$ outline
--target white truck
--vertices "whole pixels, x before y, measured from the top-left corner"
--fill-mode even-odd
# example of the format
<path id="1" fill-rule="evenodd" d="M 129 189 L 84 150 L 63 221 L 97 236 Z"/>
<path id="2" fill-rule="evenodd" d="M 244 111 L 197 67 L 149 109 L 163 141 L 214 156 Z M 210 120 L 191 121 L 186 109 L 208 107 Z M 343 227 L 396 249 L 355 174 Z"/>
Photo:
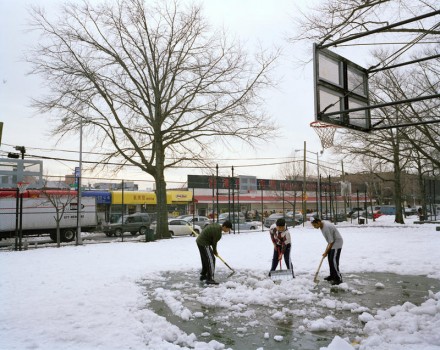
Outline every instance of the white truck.
<path id="1" fill-rule="evenodd" d="M 56 242 L 56 230 L 57 226 L 56 217 L 56 211 L 54 205 L 46 198 L 23 198 L 22 212 L 16 210 L 17 198 L 0 198 L 0 238 L 11 238 L 15 237 L 19 230 L 20 214 L 22 218 L 22 225 L 21 236 L 48 234 L 52 240 Z M 76 237 L 77 225 L 77 200 L 66 202 L 65 209 L 59 224 L 60 228 L 60 240 L 63 242 L 73 241 Z M 96 210 L 96 199 L 93 197 L 81 197 L 81 232 L 87 232 L 92 231 L 98 226 L 98 222 Z"/>

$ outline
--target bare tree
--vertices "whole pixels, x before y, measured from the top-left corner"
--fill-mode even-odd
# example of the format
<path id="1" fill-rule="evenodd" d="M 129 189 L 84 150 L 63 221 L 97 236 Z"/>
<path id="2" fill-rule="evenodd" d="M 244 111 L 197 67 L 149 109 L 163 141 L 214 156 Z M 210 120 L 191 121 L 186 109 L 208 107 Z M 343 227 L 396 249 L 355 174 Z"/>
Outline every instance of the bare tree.
<path id="1" fill-rule="evenodd" d="M 420 101 L 416 103 L 407 103 L 397 106 L 400 118 L 399 123 L 404 124 L 421 123 L 403 129 L 402 136 L 412 149 L 416 151 L 414 154 L 425 159 L 430 163 L 432 168 L 440 169 L 440 98 L 430 100 Z M 421 96 L 427 94 L 438 94 L 440 90 L 440 59 L 437 58 L 421 63 L 410 69 L 401 70 L 400 72 L 388 71 L 384 72 L 377 81 L 375 91 L 384 91 L 392 98 L 401 100 L 416 96 Z M 425 121 L 431 120 L 435 117 L 439 123 L 428 124 L 424 124 Z M 439 54 L 438 48 L 434 53 Z"/>
<path id="2" fill-rule="evenodd" d="M 67 207 L 71 205 L 72 201 L 76 201 L 77 197 L 76 192 L 69 193 L 68 191 L 56 191 L 44 189 L 42 191 L 43 196 L 46 198 L 48 203 L 53 206 L 55 210 L 55 214 L 54 219 L 56 223 L 56 237 L 57 247 L 60 247 L 61 237 L 60 223 L 67 208 Z M 55 238 L 51 236 L 52 239 Z"/>
<path id="3" fill-rule="evenodd" d="M 273 85 L 268 74 L 280 52 L 259 50 L 254 59 L 250 59 L 239 42 L 230 42 L 223 32 L 212 32 L 203 17 L 200 6 L 192 5 L 184 7 L 177 2 L 159 2 L 148 7 L 143 0 L 119 0 L 93 5 L 87 1 L 66 3 L 62 8 L 61 18 L 51 21 L 40 8 L 32 8 L 32 28 L 38 30 L 44 38 L 27 58 L 34 66 L 33 73 L 43 75 L 51 92 L 48 96 L 35 101 L 35 107 L 42 113 L 54 112 L 59 122 L 53 133 L 61 137 L 70 132 L 78 132 L 81 120 L 97 142 L 96 149 L 112 149 L 100 162 L 105 165 L 112 159 L 120 162 L 120 168 L 132 164 L 152 176 L 156 184 L 158 221 L 157 232 L 163 237 L 169 237 L 167 219 L 165 169 L 195 163 L 209 167 L 205 160 L 210 157 L 219 141 L 228 144 L 231 139 L 238 139 L 248 144 L 271 137 L 276 127 L 262 107 L 262 90 Z"/>
<path id="4" fill-rule="evenodd" d="M 349 37 L 362 32 L 370 31 L 389 24 L 395 22 L 438 10 L 438 0 L 433 0 L 325 0 L 317 3 L 306 12 L 300 12 L 295 19 L 295 25 L 296 29 L 295 34 L 288 39 L 292 42 L 307 41 L 318 42 L 322 44 Z M 428 38 L 440 35 L 440 31 L 438 27 L 434 29 L 425 25 L 417 25 L 408 24 L 388 29 L 387 33 L 398 33 L 407 35 L 422 34 L 428 35 Z M 430 23 L 435 23 L 435 16 Z"/>
<path id="5" fill-rule="evenodd" d="M 300 182 L 302 178 L 303 171 L 302 167 L 303 165 L 303 161 L 295 157 L 296 152 L 292 152 L 292 161 L 282 164 L 279 168 L 279 174 L 281 178 L 285 180 L 281 185 L 281 189 L 275 191 L 275 195 L 280 199 L 290 205 L 292 209 L 294 218 L 296 212 L 300 206 L 296 201 L 302 198 L 302 185 Z"/>

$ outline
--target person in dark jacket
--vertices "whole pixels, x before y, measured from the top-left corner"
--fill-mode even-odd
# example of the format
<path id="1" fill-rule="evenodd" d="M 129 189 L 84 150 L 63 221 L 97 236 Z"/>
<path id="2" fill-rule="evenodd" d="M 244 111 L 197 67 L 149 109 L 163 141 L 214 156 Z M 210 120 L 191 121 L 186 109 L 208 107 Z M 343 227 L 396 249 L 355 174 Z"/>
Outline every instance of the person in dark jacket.
<path id="1" fill-rule="evenodd" d="M 221 225 L 214 223 L 209 225 L 205 227 L 196 240 L 197 245 L 200 253 L 202 265 L 202 270 L 200 276 L 200 281 L 206 280 L 206 284 L 219 284 L 214 280 L 215 264 L 215 258 L 218 254 L 217 249 L 217 243 L 222 237 L 223 232 L 229 232 L 232 227 L 232 223 L 230 221 L 226 221 Z"/>

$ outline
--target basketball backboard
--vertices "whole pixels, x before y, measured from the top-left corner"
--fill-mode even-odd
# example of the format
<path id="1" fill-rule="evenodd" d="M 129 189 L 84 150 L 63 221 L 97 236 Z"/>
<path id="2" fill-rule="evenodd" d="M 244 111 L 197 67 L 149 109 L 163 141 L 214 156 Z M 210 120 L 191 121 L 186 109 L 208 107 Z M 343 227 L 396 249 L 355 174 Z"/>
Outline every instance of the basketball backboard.
<path id="1" fill-rule="evenodd" d="M 335 35 L 335 39 L 323 38 L 320 44 L 314 44 L 313 52 L 314 74 L 315 108 L 315 121 L 309 124 L 319 133 L 322 142 L 327 140 L 331 142 L 323 142 L 323 147 L 333 144 L 330 135 L 331 128 L 342 127 L 367 132 L 387 129 L 400 128 L 440 123 L 440 117 L 436 108 L 440 94 L 437 89 L 431 89 L 432 83 L 436 77 L 435 69 L 431 72 L 434 78 L 431 77 L 429 71 L 424 70 L 425 62 L 430 62 L 432 66 L 440 57 L 438 51 L 428 49 L 411 51 L 417 44 L 435 44 L 438 33 L 440 10 L 430 12 L 378 27 L 360 26 L 360 31 L 356 33 L 350 31 L 348 35 L 342 36 Z M 389 45 L 390 49 L 386 56 L 380 58 L 376 57 L 377 63 L 366 69 L 327 49 L 331 47 L 349 46 L 359 44 L 359 39 L 380 34 L 407 33 L 412 32 L 414 28 L 404 26 L 416 22 L 420 33 L 416 38 L 406 36 L 402 43 L 368 40 L 362 44 L 375 45 Z M 369 82 L 373 85 L 371 80 L 374 74 L 381 72 L 387 77 L 387 70 L 391 76 L 398 72 L 401 76 L 419 74 L 426 87 L 420 87 L 420 81 L 412 86 L 413 91 L 404 87 L 397 87 L 402 91 L 396 94 L 392 92 L 383 99 L 376 91 L 374 99 L 370 98 L 374 94 L 369 92 Z M 389 107 L 394 110 L 396 118 L 389 118 Z M 411 70 L 403 67 L 417 67 Z"/>
<path id="2" fill-rule="evenodd" d="M 368 73 L 366 69 L 347 59 L 327 49 L 319 48 L 315 43 L 314 48 L 314 61 L 315 120 L 336 126 L 340 126 L 366 132 L 371 131 L 371 123 L 368 94 Z"/>

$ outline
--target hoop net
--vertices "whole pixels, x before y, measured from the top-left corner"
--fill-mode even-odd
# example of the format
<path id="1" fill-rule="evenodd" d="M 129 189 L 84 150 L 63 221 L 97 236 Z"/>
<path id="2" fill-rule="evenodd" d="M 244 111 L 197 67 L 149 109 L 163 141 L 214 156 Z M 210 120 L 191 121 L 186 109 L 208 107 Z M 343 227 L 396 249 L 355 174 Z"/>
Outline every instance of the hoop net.
<path id="1" fill-rule="evenodd" d="M 319 137 L 321 142 L 322 148 L 325 149 L 332 147 L 335 133 L 338 127 L 337 125 L 329 124 L 319 121 L 315 121 L 310 123 L 310 127 L 312 127 Z"/>
<path id="2" fill-rule="evenodd" d="M 24 193 L 29 185 L 29 183 L 25 182 L 17 182 L 17 186 L 19 190 L 20 195 L 21 194 Z"/>

